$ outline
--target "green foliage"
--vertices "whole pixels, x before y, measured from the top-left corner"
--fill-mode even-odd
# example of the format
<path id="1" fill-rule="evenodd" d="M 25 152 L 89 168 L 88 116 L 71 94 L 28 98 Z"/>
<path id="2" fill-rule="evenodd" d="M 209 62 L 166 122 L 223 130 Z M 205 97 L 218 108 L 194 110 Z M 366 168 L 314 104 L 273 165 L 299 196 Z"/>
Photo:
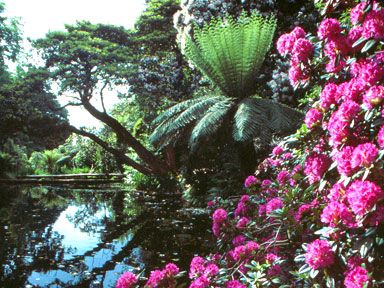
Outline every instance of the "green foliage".
<path id="1" fill-rule="evenodd" d="M 213 20 L 202 29 L 195 28 L 195 40 L 187 38 L 185 50 L 186 55 L 202 73 L 208 77 L 226 95 L 230 97 L 240 98 L 254 95 L 256 91 L 256 86 L 255 79 L 267 53 L 270 48 L 276 26 L 276 21 L 274 17 L 265 18 L 254 12 L 249 18 L 244 12 L 236 22 L 230 15 L 225 19 L 220 18 Z"/>
<path id="2" fill-rule="evenodd" d="M 227 100 L 226 97 L 220 96 L 210 96 L 197 99 L 199 101 L 187 100 L 190 105 L 185 105 L 185 102 L 172 107 L 170 110 L 166 111 L 165 114 L 169 115 L 155 130 L 152 134 L 150 138 L 151 143 L 160 144 L 160 147 L 165 147 L 172 141 L 177 139 L 178 134 L 176 133 L 185 128 L 190 124 L 204 117 L 206 113 L 210 108 L 223 101 Z M 159 122 L 159 119 L 164 119 L 165 115 L 161 115 L 154 121 Z M 182 110 L 185 106 L 186 110 Z"/>
<path id="3" fill-rule="evenodd" d="M 58 109 L 59 105 L 54 95 L 50 93 L 47 84 L 47 70 L 39 68 L 30 67 L 25 71 L 20 69 L 17 74 L 13 76 L 7 84 L 0 86 L 0 105 L 1 109 L 0 118 L 0 144 L 3 139 L 12 138 L 17 143 L 21 145 L 26 146 L 30 149 L 42 150 L 47 148 L 51 149 L 63 143 L 69 135 L 68 131 L 63 127 L 67 121 L 67 115 L 65 110 Z"/>
<path id="4" fill-rule="evenodd" d="M 129 32 L 122 27 L 100 24 L 94 24 L 85 21 L 78 22 L 74 25 L 65 25 L 67 31 L 49 32 L 45 38 L 36 40 L 33 43 L 40 53 L 50 70 L 52 78 L 59 81 L 62 92 L 66 91 L 75 92 L 84 91 L 84 87 L 88 85 L 88 93 L 91 93 L 94 88 L 99 84 L 109 83 L 120 84 L 124 83 L 124 77 L 129 69 L 128 60 L 130 56 L 129 42 Z"/>
<path id="5" fill-rule="evenodd" d="M 60 166 L 58 162 L 64 156 L 57 150 L 45 150 L 47 151 L 39 152 L 33 152 L 29 160 L 30 164 L 34 171 L 38 174 L 58 174 L 60 171 Z"/>
<path id="6" fill-rule="evenodd" d="M 157 127 L 149 139 L 155 144 L 162 148 L 177 141 L 185 132 L 190 132 L 190 126 L 194 125 L 189 141 L 190 148 L 195 151 L 200 141 L 216 134 L 226 118 L 233 113 L 233 139 L 238 142 L 250 142 L 257 136 L 262 144 L 269 144 L 273 134 L 282 134 L 292 132 L 296 127 L 302 116 L 299 112 L 281 104 L 266 99 L 256 98 L 244 98 L 256 94 L 256 83 L 255 78 L 268 50 L 271 44 L 276 24 L 275 17 L 264 18 L 254 12 L 249 18 L 243 13 L 236 22 L 231 16 L 226 19 L 216 19 L 202 29 L 197 29 L 195 33 L 195 41 L 188 38 L 185 50 L 187 56 L 221 91 L 226 96 L 208 96 L 188 100 L 175 105 L 156 118 L 153 122 Z"/>
<path id="7" fill-rule="evenodd" d="M 5 178 L 28 174 L 27 173 L 30 171 L 30 165 L 29 167 L 28 159 L 25 147 L 22 147 L 14 143 L 13 139 L 7 139 L 4 144 L 0 148 L 0 177 L 7 177 Z"/>

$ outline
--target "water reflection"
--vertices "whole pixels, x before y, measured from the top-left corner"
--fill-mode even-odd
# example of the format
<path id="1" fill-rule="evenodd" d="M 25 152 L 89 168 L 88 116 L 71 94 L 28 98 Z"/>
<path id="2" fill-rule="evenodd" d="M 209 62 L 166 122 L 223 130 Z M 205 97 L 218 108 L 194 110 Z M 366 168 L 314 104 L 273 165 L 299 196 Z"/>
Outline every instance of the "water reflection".
<path id="1" fill-rule="evenodd" d="M 210 225 L 205 217 L 186 215 L 180 210 L 181 206 L 172 194 L 166 199 L 124 191 L 120 187 L 101 190 L 71 189 L 41 187 L 39 188 L 0 188 L 0 261 L 2 269 L 0 275 L 0 287 L 113 287 L 120 274 L 126 270 L 149 271 L 168 261 L 176 261 L 182 269 L 186 268 L 194 252 L 203 249 L 205 236 L 200 234 Z"/>

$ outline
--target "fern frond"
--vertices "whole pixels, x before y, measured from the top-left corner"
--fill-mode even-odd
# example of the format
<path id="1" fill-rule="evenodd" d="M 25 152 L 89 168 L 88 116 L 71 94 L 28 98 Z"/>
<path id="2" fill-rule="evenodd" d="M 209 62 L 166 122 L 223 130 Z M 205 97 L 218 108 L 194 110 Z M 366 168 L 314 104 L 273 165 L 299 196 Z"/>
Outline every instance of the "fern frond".
<path id="1" fill-rule="evenodd" d="M 203 99 L 201 98 L 193 98 L 195 99 L 190 99 L 179 103 L 172 106 L 159 115 L 152 121 L 152 125 L 157 125 L 166 120 L 179 113 L 180 113 L 189 107 L 193 104 L 201 101 Z M 212 97 L 207 97 L 210 98 Z"/>
<path id="2" fill-rule="evenodd" d="M 274 17 L 265 18 L 255 13 L 248 17 L 244 12 L 236 22 L 231 16 L 224 19 L 215 19 L 208 24 L 202 29 L 196 29 L 195 34 L 195 41 L 187 37 L 184 54 L 193 62 L 197 68 L 222 90 L 224 94 L 230 97 L 241 98 L 255 94 L 255 78 L 271 45 L 276 26 L 276 21 Z"/>
<path id="3" fill-rule="evenodd" d="M 271 131 L 276 134 L 281 134 L 292 133 L 298 128 L 298 124 L 303 120 L 303 113 L 286 105 L 279 103 L 273 101 L 269 99 L 255 98 L 255 105 L 259 106 L 268 111 L 268 126 Z"/>
<path id="4" fill-rule="evenodd" d="M 235 141 L 242 142 L 250 141 L 261 134 L 263 130 L 268 129 L 267 123 L 268 121 L 268 111 L 263 107 L 256 104 L 256 99 L 250 98 L 246 98 L 239 103 L 238 108 L 234 116 L 233 131 L 233 137 Z"/>
<path id="5" fill-rule="evenodd" d="M 201 118 L 195 126 L 191 133 L 189 141 L 189 145 L 192 151 L 196 150 L 196 146 L 202 138 L 210 136 L 217 132 L 221 125 L 225 117 L 233 106 L 235 104 L 234 99 L 228 98 L 222 101 L 221 101 L 210 107 L 206 114 Z"/>
<path id="6" fill-rule="evenodd" d="M 270 142 L 272 138 L 272 134 L 280 134 L 280 135 L 294 132 L 297 128 L 303 117 L 303 114 L 297 110 L 280 103 L 278 103 L 268 99 L 256 98 L 246 98 L 240 102 L 234 117 L 234 126 L 233 134 L 234 140 L 240 142 L 249 141 L 256 138 L 256 141 L 264 145 Z"/>
<path id="7" fill-rule="evenodd" d="M 167 113 L 167 111 L 163 112 L 173 116 L 168 119 L 164 120 L 160 125 L 158 125 L 150 137 L 150 141 L 154 144 L 161 142 L 164 142 L 166 138 L 172 138 L 175 136 L 175 132 L 180 130 L 186 127 L 190 124 L 204 116 L 205 112 L 213 105 L 220 101 L 227 99 L 222 96 L 212 96 L 208 97 L 199 98 L 199 101 L 188 103 L 190 104 L 185 110 L 178 114 Z M 168 109 L 172 109 L 172 107 Z"/>

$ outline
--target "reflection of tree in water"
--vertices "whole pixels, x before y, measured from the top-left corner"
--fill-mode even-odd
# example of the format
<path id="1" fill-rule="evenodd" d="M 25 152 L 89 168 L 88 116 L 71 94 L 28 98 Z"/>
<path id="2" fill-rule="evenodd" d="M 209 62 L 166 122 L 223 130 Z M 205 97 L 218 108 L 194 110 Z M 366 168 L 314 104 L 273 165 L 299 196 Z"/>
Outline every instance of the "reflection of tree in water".
<path id="1" fill-rule="evenodd" d="M 97 275 L 103 280 L 109 270 L 114 272 L 119 262 L 135 266 L 148 263 L 148 269 L 162 265 L 162 261 L 172 261 L 179 256 L 169 253 L 174 252 L 190 256 L 202 242 L 195 237 L 208 227 L 203 220 L 201 225 L 192 225 L 189 216 L 179 215 L 180 202 L 172 195 L 157 197 L 153 195 L 139 196 L 132 192 L 128 193 L 116 190 L 111 191 L 39 189 L 34 189 L 23 192 L 13 193 L 13 198 L 6 199 L 8 205 L 0 205 L 0 215 L 6 215 L 0 219 L 0 242 L 0 262 L 11 264 L 8 275 L 0 274 L 0 287 L 23 287 L 32 271 L 54 273 L 57 269 L 76 276 L 77 287 L 88 287 Z M 62 236 L 52 229 L 53 225 L 60 214 L 68 205 L 75 206 L 79 209 L 67 219 L 82 231 L 88 233 L 100 233 L 100 240 L 97 246 L 91 248 L 82 255 L 73 255 L 65 261 L 64 256 L 71 252 L 62 246 Z M 181 267 L 186 268 L 190 258 L 182 259 Z M 57 284 L 61 287 L 72 286 L 68 283 Z M 63 279 L 53 280 L 51 281 L 63 281 Z M 6 231 L 3 226 L 9 226 Z M 136 256 L 132 251 L 138 251 Z M 94 260 L 99 265 L 93 265 Z M 138 205 L 136 199 L 140 198 Z"/>
<path id="2" fill-rule="evenodd" d="M 45 188 L 39 189 L 26 189 L 22 191 L 15 190 L 0 194 L 0 206 L 0 239 L 1 243 L 0 252 L 0 262 L 4 263 L 0 279 L 0 287 L 21 287 L 26 283 L 28 275 L 33 271 L 40 272 L 47 272 L 58 268 L 69 273 L 82 275 L 88 268 L 83 261 L 85 256 L 91 256 L 103 249 L 108 248 L 106 244 L 125 235 L 131 227 L 127 226 L 130 221 L 129 217 L 124 217 L 124 193 L 108 192 L 76 191 L 78 192 Z M 74 205 L 80 208 L 70 220 L 73 224 L 84 232 L 91 233 L 101 232 L 102 238 L 98 246 L 92 250 L 71 260 L 65 261 L 64 256 L 71 247 L 62 247 L 62 236 L 52 229 L 53 224 L 61 213 L 69 205 Z M 120 221 L 124 219 L 124 224 Z"/>
<path id="3" fill-rule="evenodd" d="M 64 253 L 61 243 L 61 236 L 52 232 L 51 224 L 58 216 L 63 208 L 54 206 L 48 210 L 42 203 L 49 201 L 45 197 L 39 198 L 30 196 L 33 192 L 36 196 L 37 191 L 29 191 L 29 193 L 24 193 L 15 188 L 9 191 L 2 189 L 0 203 L 7 203 L 0 208 L 1 220 L 0 218 L 0 233 L 1 246 L 0 261 L 3 265 L 2 274 L 0 274 L 0 286 L 9 287 L 21 287 L 26 280 L 28 273 L 33 270 L 37 270 L 46 271 L 50 269 L 50 265 L 52 261 L 60 261 Z M 47 191 L 42 190 L 42 195 L 48 195 Z"/>

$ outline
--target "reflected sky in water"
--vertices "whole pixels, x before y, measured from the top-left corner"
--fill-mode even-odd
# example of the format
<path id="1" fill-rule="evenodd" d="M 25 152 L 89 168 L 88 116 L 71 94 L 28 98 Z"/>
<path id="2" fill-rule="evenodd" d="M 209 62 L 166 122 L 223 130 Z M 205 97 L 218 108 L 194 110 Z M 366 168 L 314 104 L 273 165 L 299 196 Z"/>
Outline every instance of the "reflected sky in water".
<path id="1" fill-rule="evenodd" d="M 76 213 L 86 208 L 82 205 L 79 206 L 71 205 L 62 212 L 52 226 L 53 231 L 57 233 L 62 236 L 62 245 L 66 251 L 64 255 L 64 260 L 68 260 L 78 255 L 82 255 L 86 252 L 96 247 L 100 241 L 101 233 L 99 232 L 86 232 L 82 231 L 80 227 L 76 227 L 75 223 L 69 219 L 74 219 Z M 108 217 L 109 213 L 104 207 L 102 210 L 98 211 L 94 214 L 94 217 L 99 218 L 103 217 L 104 215 Z"/>
<path id="2" fill-rule="evenodd" d="M 188 268 L 191 258 L 202 248 L 202 231 L 206 231 L 210 224 L 205 217 L 202 224 L 192 217 L 179 214 L 180 205 L 171 193 L 168 199 L 157 199 L 153 196 L 141 199 L 138 195 L 120 188 L 102 190 L 54 188 L 50 187 L 16 189 L 8 191 L 0 186 L 0 266 L 0 287 L 114 287 L 119 276 L 126 271 L 143 272 L 145 276 L 152 270 L 162 266 L 169 261 L 175 261 L 183 271 Z"/>

